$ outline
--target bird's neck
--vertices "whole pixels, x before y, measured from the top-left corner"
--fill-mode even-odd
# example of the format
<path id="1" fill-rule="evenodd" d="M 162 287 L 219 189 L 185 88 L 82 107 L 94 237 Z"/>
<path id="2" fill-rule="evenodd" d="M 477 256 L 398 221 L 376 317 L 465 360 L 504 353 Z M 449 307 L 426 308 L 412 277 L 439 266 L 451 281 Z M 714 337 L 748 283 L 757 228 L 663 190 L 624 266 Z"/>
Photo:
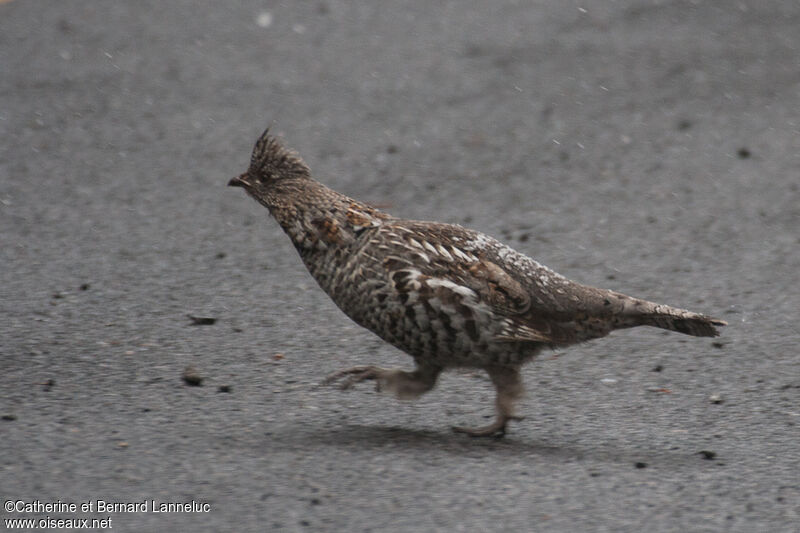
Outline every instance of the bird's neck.
<path id="1" fill-rule="evenodd" d="M 265 198 L 261 199 L 301 253 L 317 250 L 327 250 L 333 245 L 348 245 L 365 229 L 379 225 L 391 217 L 367 205 L 339 193 L 312 179 L 283 179 L 275 183 Z"/>

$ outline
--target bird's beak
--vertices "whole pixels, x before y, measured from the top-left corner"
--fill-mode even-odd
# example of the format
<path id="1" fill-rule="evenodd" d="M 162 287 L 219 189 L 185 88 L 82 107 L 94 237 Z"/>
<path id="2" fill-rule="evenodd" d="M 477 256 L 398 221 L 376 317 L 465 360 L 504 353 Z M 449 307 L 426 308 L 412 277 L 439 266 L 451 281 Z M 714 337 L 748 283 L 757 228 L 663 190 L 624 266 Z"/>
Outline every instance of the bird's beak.
<path id="1" fill-rule="evenodd" d="M 228 182 L 228 186 L 243 187 L 250 187 L 251 183 L 247 181 L 247 177 L 249 176 L 245 173 L 233 178 Z"/>

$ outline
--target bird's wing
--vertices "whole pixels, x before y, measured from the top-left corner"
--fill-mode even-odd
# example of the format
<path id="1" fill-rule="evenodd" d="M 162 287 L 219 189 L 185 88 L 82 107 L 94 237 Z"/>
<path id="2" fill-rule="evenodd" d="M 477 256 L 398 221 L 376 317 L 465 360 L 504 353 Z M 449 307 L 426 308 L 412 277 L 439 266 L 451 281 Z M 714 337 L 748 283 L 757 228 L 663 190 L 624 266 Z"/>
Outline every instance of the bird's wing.
<path id="1" fill-rule="evenodd" d="M 497 241 L 491 240 L 489 249 L 478 249 L 473 242 L 476 236 L 484 237 L 470 230 L 446 224 L 398 222 L 382 226 L 380 241 L 384 247 L 384 267 L 396 290 L 402 294 L 414 292 L 430 301 L 445 302 L 458 312 L 490 313 L 501 326 L 494 340 L 513 342 L 523 341 L 556 344 L 569 341 L 569 335 L 556 318 L 545 312 L 549 302 L 535 301 L 536 295 L 520 279 L 518 273 L 501 266 L 502 262 L 491 249 Z"/>

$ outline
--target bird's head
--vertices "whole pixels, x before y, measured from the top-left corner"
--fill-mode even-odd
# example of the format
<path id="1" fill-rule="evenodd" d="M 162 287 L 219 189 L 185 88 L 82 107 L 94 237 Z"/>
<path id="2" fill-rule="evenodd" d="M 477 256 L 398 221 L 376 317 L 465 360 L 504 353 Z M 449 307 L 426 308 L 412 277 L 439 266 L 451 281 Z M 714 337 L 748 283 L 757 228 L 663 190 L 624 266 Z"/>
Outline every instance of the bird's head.
<path id="1" fill-rule="evenodd" d="M 310 178 L 310 169 L 298 154 L 284 147 L 275 136 L 270 135 L 267 128 L 256 143 L 247 172 L 231 179 L 228 183 L 229 186 L 236 186 L 245 188 L 250 193 L 257 197 L 259 192 L 267 189 L 278 180 L 295 178 L 296 179 Z"/>

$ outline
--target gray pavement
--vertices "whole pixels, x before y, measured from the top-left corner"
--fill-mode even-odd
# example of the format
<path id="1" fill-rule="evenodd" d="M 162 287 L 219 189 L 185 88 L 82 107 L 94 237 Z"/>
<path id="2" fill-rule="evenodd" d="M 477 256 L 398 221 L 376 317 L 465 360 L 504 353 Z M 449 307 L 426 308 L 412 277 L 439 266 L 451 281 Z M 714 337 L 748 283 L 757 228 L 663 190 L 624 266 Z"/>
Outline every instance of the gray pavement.
<path id="1" fill-rule="evenodd" d="M 0 490 L 3 502 L 195 502 L 209 507 L 198 512 L 2 512 L 2 518 L 110 518 L 112 531 L 800 531 L 800 245 L 800 6 L 796 1 L 402 2 L 201 2 L 16 0 L 0 2 Z M 326 373 L 355 363 L 410 367 L 409 358 L 348 321 L 313 283 L 288 240 L 262 207 L 225 183 L 246 168 L 252 143 L 267 124 L 305 157 L 321 182 L 401 216 L 461 223 L 494 235 L 573 279 L 720 316 L 731 323 L 718 340 L 698 339 L 642 328 L 541 357 L 526 368 L 527 396 L 519 408 L 526 416 L 503 441 L 475 440 L 449 432 L 451 424 L 477 424 L 491 416 L 491 384 L 477 372 L 450 372 L 433 392 L 415 403 L 400 403 L 363 386 L 348 392 L 315 386 Z M 204 379 L 202 386 L 187 386 L 180 375 L 191 364 Z M 214 325 L 193 326 L 187 315 L 215 318 Z"/>

